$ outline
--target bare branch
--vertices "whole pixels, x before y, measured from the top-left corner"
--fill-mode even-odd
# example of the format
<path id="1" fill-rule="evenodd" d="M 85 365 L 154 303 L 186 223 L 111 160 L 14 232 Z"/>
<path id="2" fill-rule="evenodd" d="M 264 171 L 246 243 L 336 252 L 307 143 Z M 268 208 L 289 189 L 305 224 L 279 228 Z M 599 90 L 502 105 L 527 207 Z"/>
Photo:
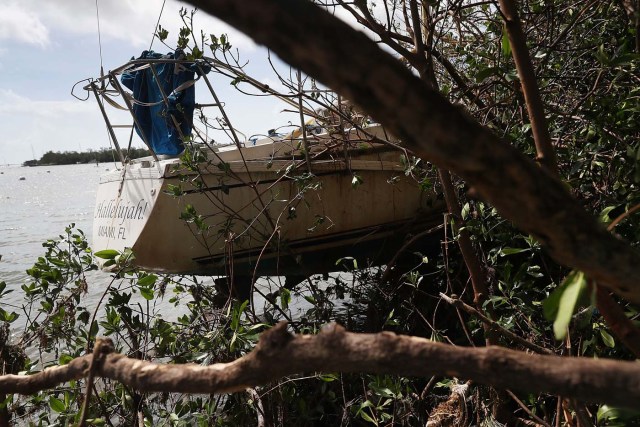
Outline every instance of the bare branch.
<path id="1" fill-rule="evenodd" d="M 363 372 L 428 377 L 435 375 L 454 376 L 497 387 L 532 392 L 548 392 L 587 401 L 597 401 L 634 408 L 640 400 L 640 364 L 633 362 L 528 354 L 495 346 L 479 348 L 456 347 L 416 337 L 401 336 L 388 332 L 373 334 L 359 334 L 346 332 L 344 328 L 334 324 L 326 326 L 318 335 L 292 335 L 287 332 L 287 324 L 283 322 L 263 333 L 258 344 L 251 353 L 233 362 L 215 364 L 210 366 L 159 364 L 128 358 L 120 354 L 108 354 L 96 367 L 96 375 L 115 380 L 141 391 L 154 391 L 192 393 L 228 393 L 271 382 L 286 376 L 308 372 Z M 85 377 L 91 364 L 92 355 L 88 355 L 73 360 L 67 365 L 47 369 L 40 373 L 29 376 L 8 375 L 0 376 L 0 390 L 5 393 L 34 393 L 40 390 L 51 388 L 60 383 Z"/>

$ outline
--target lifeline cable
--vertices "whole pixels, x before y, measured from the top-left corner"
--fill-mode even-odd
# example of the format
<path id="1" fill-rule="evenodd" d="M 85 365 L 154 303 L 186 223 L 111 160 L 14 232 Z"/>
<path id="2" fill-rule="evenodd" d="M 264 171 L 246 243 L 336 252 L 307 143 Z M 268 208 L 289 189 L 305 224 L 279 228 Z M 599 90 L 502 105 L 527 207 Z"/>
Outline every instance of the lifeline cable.
<path id="1" fill-rule="evenodd" d="M 103 68 L 103 58 L 102 54 L 101 35 L 100 24 L 99 11 L 98 0 L 95 1 L 96 9 L 96 16 L 97 20 L 98 36 L 99 45 L 100 65 L 101 77 L 105 76 L 104 75 Z"/>

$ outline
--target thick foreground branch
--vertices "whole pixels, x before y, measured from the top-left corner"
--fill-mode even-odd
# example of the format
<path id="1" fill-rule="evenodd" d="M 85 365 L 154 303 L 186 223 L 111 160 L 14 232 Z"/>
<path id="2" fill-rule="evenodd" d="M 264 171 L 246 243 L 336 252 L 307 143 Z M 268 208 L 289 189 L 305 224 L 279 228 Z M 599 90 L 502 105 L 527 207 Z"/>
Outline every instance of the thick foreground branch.
<path id="1" fill-rule="evenodd" d="M 290 335 L 284 322 L 263 333 L 257 346 L 251 353 L 233 362 L 208 366 L 159 364 L 128 358 L 119 354 L 107 354 L 95 367 L 95 375 L 115 380 L 141 391 L 153 391 L 195 393 L 222 393 L 238 391 L 254 386 L 268 383 L 290 375 L 312 372 L 363 372 L 428 377 L 434 375 L 455 376 L 500 388 L 534 392 L 547 392 L 586 401 L 604 402 L 627 407 L 636 407 L 640 399 L 640 363 L 632 362 L 528 354 L 499 347 L 467 348 L 437 343 L 421 338 L 396 335 L 392 333 L 364 334 L 348 333 L 340 326 L 333 324 L 325 327 L 319 335 Z M 60 383 L 88 376 L 92 356 L 88 355 L 75 359 L 67 365 L 47 369 L 40 373 L 29 376 L 8 375 L 0 376 L 0 393 L 18 393 L 27 394 L 50 388 Z"/>
<path id="2" fill-rule="evenodd" d="M 345 96 L 382 123 L 387 130 L 401 138 L 407 147 L 423 158 L 458 175 L 474 186 L 478 194 L 498 209 L 501 214 L 521 229 L 535 236 L 558 262 L 581 270 L 598 282 L 631 301 L 640 302 L 640 255 L 627 244 L 609 233 L 569 195 L 563 184 L 509 144 L 502 140 L 429 87 L 394 58 L 381 50 L 372 40 L 308 1 L 296 0 L 189 0 L 188 2 L 243 31 L 259 43 L 266 45 L 286 61 Z"/>

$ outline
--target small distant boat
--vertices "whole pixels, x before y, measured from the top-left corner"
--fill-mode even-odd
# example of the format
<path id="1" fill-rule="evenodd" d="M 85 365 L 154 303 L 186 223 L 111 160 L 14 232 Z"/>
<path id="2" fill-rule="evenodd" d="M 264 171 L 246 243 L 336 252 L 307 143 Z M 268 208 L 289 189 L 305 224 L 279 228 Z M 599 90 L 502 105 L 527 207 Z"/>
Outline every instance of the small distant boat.
<path id="1" fill-rule="evenodd" d="M 174 57 L 151 56 L 131 61 L 84 87 L 94 94 L 122 162 L 122 166 L 101 176 L 97 194 L 93 228 L 94 251 L 131 248 L 140 267 L 156 272 L 243 276 L 264 275 L 306 275 L 338 270 L 337 261 L 344 257 L 380 263 L 388 261 L 402 245 L 408 232 L 428 229 L 442 223 L 443 204 L 435 193 L 423 191 L 401 160 L 403 152 L 381 126 L 363 119 L 337 131 L 324 112 L 304 111 L 317 117 L 286 134 L 271 132 L 269 136 L 223 145 L 213 144 L 206 137 L 183 148 L 184 135 L 193 135 L 193 141 L 207 134 L 195 126 L 184 106 L 190 103 L 199 108 L 216 106 L 225 115 L 204 70 L 222 67 L 227 74 L 232 70 L 212 59 L 188 61 Z M 153 156 L 131 160 L 124 159 L 107 112 L 109 106 L 126 108 L 131 112 L 137 132 L 153 152 Z M 137 88 L 161 81 L 163 70 L 173 75 L 174 66 L 193 71 L 172 87 L 159 87 L 156 99 L 141 98 Z M 193 85 L 194 73 L 207 84 L 213 98 L 211 104 L 195 104 L 187 92 Z M 133 95 L 123 89 L 118 78 L 132 87 Z M 144 120 L 162 118 L 166 122 L 149 124 Z M 431 238 L 431 244 L 439 248 L 439 238 Z M 175 109 L 176 98 L 183 105 Z"/>

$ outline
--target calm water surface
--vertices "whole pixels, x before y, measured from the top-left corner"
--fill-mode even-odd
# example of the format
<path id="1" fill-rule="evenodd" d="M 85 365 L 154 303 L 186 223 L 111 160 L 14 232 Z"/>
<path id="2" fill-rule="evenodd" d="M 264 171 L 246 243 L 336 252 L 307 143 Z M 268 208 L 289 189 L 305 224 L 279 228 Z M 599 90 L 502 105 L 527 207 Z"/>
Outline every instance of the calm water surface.
<path id="1" fill-rule="evenodd" d="M 84 231 L 90 244 L 95 198 L 100 176 L 107 170 L 115 168 L 114 163 L 30 167 L 12 166 L 0 166 L 0 281 L 6 281 L 8 288 L 15 290 L 3 298 L 0 304 L 5 310 L 21 312 L 19 308 L 23 301 L 20 286 L 30 279 L 25 270 L 32 267 L 37 258 L 45 253 L 42 243 L 49 239 L 56 239 L 70 223 L 75 223 L 77 228 Z M 83 304 L 89 307 L 95 306 L 111 279 L 108 273 L 97 271 L 87 274 L 89 292 Z M 292 304 L 298 314 L 303 312 L 311 306 L 300 296 L 294 296 Z M 272 292 L 273 283 L 262 279 L 256 283 L 265 293 Z M 256 308 L 264 306 L 267 302 L 256 295 L 254 301 Z M 13 324 L 14 332 L 22 326 L 20 317 L 17 322 Z M 211 278 L 201 278 L 207 283 L 211 283 Z"/>
<path id="2" fill-rule="evenodd" d="M 114 168 L 113 164 L 108 163 L 99 165 L 93 164 L 29 167 L 11 166 L 0 166 L 0 256 L 0 281 L 5 281 L 10 289 L 17 289 L 0 302 L 2 305 L 13 304 L 22 300 L 19 290 L 21 285 L 28 279 L 25 270 L 31 267 L 37 258 L 45 253 L 42 243 L 48 239 L 54 239 L 64 232 L 65 227 L 72 223 L 78 228 L 84 231 L 90 241 L 95 196 L 100 176 L 105 170 Z M 99 272 L 92 275 L 90 286 L 99 288 L 108 283 L 110 277 L 105 273 Z M 94 293 L 100 292 L 94 289 Z"/>

